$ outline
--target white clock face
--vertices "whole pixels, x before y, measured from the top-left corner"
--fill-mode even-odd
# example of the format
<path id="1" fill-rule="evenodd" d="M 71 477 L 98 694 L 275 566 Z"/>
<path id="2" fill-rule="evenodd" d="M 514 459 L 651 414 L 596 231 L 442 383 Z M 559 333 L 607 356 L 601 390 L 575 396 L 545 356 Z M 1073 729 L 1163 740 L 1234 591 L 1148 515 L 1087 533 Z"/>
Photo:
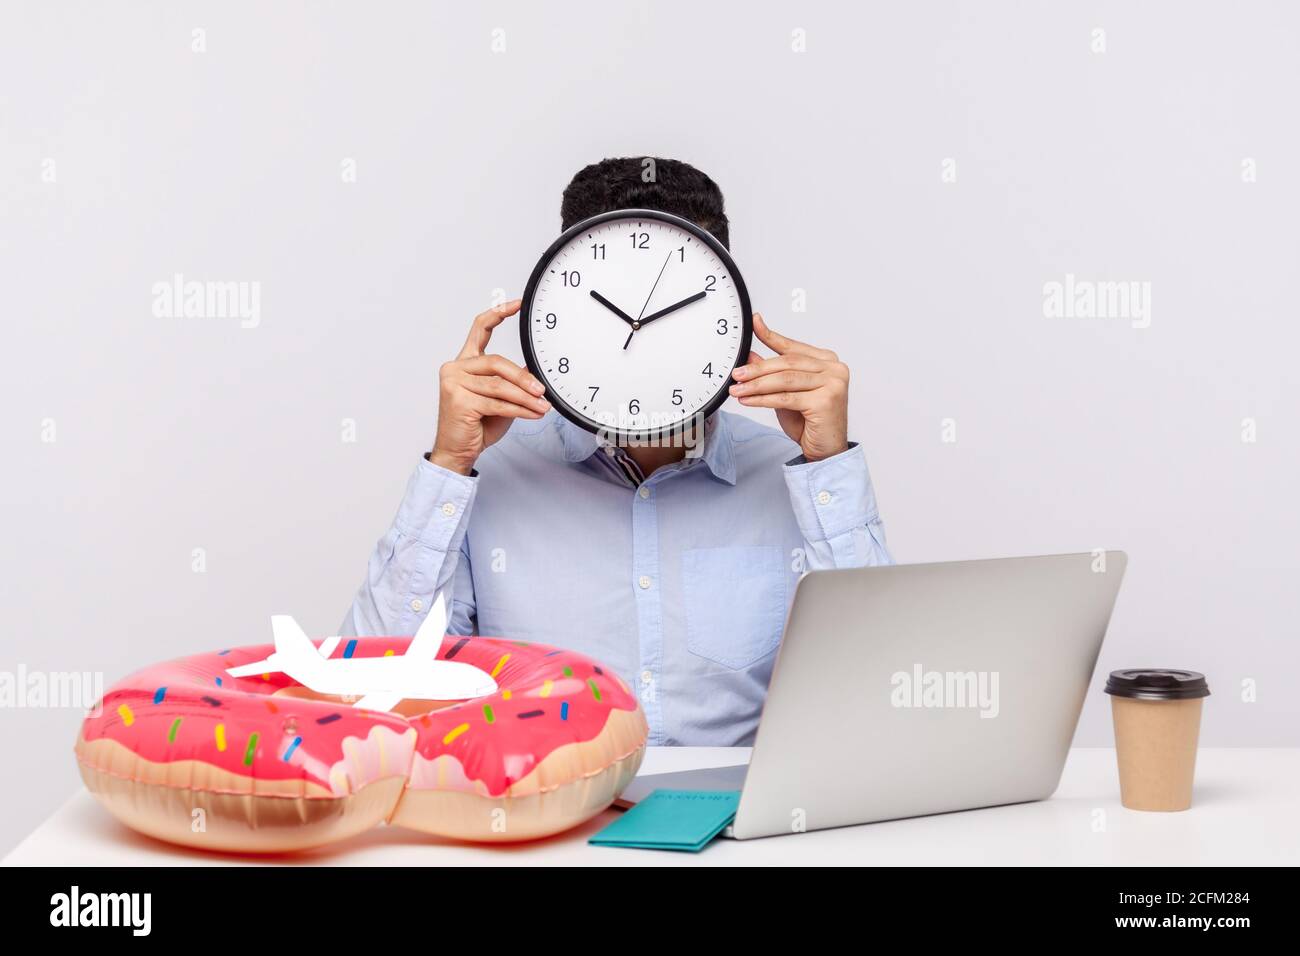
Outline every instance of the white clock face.
<path id="1" fill-rule="evenodd" d="M 523 340 L 532 371 L 546 384 L 551 401 L 568 417 L 593 430 L 636 436 L 662 433 L 712 411 L 724 400 L 733 368 L 744 361 L 750 333 L 748 294 L 727 253 L 712 237 L 674 218 L 631 210 L 613 217 L 597 217 L 573 228 L 538 266 L 525 297 Z"/>

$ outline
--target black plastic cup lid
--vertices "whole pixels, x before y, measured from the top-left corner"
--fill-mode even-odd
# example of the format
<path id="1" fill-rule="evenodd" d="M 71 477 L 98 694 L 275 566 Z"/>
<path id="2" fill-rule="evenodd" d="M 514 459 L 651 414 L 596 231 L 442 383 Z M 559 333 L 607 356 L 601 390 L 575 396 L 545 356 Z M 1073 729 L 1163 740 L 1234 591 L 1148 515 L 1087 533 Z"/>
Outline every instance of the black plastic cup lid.
<path id="1" fill-rule="evenodd" d="M 1211 694 L 1203 674 L 1187 670 L 1147 668 L 1115 670 L 1109 674 L 1104 693 L 1119 697 L 1154 700 L 1176 700 L 1204 698 Z"/>

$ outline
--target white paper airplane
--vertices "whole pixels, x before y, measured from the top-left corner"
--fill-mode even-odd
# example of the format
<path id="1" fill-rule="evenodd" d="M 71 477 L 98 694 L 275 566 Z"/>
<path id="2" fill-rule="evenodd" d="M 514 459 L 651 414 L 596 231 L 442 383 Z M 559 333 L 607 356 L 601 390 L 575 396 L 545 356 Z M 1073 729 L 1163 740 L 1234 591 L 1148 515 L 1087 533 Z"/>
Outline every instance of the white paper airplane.
<path id="1" fill-rule="evenodd" d="M 353 706 L 388 711 L 403 699 L 438 700 L 464 700 L 493 694 L 498 690 L 496 680 L 480 668 L 461 662 L 435 659 L 447 627 L 446 605 L 441 593 L 402 656 L 327 659 L 342 638 L 329 637 L 317 648 L 290 615 L 273 615 L 272 624 L 275 649 L 265 660 L 226 669 L 232 678 L 267 673 L 284 673 L 312 691 L 323 694 L 360 696 Z"/>

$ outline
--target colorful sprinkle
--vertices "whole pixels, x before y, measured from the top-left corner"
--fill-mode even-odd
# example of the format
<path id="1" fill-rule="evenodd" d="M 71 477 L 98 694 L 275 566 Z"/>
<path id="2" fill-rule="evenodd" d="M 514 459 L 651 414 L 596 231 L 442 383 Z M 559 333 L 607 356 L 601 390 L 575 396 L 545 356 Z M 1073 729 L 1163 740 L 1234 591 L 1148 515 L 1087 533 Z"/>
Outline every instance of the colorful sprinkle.
<path id="1" fill-rule="evenodd" d="M 219 752 L 223 752 L 227 749 L 227 745 L 224 724 L 217 724 L 214 731 L 216 746 Z"/>
<path id="2" fill-rule="evenodd" d="M 204 695 L 201 699 L 204 702 L 214 707 L 221 707 L 221 701 L 213 697 Z"/>
<path id="3" fill-rule="evenodd" d="M 469 730 L 469 723 L 462 723 L 450 731 L 444 736 L 442 741 L 444 745 L 449 744 L 459 736 Z"/>
<path id="4" fill-rule="evenodd" d="M 216 677 L 215 682 L 218 687 L 223 687 L 223 682 L 221 677 Z"/>
<path id="5" fill-rule="evenodd" d="M 568 716 L 569 707 L 569 703 L 566 701 L 561 703 L 560 714 L 561 720 L 567 720 Z"/>
<path id="6" fill-rule="evenodd" d="M 510 700 L 513 695 L 511 690 L 507 688 L 502 690 L 502 696 L 503 700 Z"/>
<path id="7" fill-rule="evenodd" d="M 358 643 L 356 639 L 350 639 L 345 647 L 343 658 L 348 659 L 352 658 Z"/>
<path id="8" fill-rule="evenodd" d="M 544 655 L 544 657 L 548 657 L 555 656 L 563 652 L 560 650 L 554 650 Z"/>
<path id="9" fill-rule="evenodd" d="M 529 711 L 520 713 L 516 715 L 519 719 L 526 719 L 538 717 L 544 715 L 544 710 L 539 709 Z"/>
<path id="10" fill-rule="evenodd" d="M 274 702 L 268 699 L 264 701 L 267 708 L 270 712 L 274 714 L 278 713 L 278 709 Z"/>
<path id="11" fill-rule="evenodd" d="M 117 712 L 127 727 L 131 726 L 134 721 L 134 715 L 130 708 L 124 703 L 117 708 Z"/>
<path id="12" fill-rule="evenodd" d="M 387 649 L 384 653 L 383 657 L 389 657 L 394 656 L 394 649 Z"/>
<path id="13" fill-rule="evenodd" d="M 573 677 L 573 672 L 571 667 L 566 665 L 563 669 L 563 675 L 566 677 Z"/>
<path id="14" fill-rule="evenodd" d="M 270 672 L 264 672 L 261 676 L 261 680 L 269 682 L 271 676 Z"/>
<path id="15" fill-rule="evenodd" d="M 165 698 L 167 688 L 164 686 L 156 689 L 153 699 L 153 703 L 156 705 L 162 703 Z"/>
<path id="16" fill-rule="evenodd" d="M 594 673 L 599 676 L 603 676 L 604 672 L 600 666 L 594 666 Z"/>
<path id="17" fill-rule="evenodd" d="M 284 762 L 288 762 L 302 741 L 301 735 L 297 737 L 295 737 L 282 758 Z"/>
<path id="18" fill-rule="evenodd" d="M 590 689 L 594 697 L 597 701 L 601 701 L 601 694 L 593 678 L 589 678 L 587 682 Z"/>
<path id="19" fill-rule="evenodd" d="M 258 732 L 253 732 L 249 738 L 244 757 L 243 765 L 248 766 L 252 764 L 256 751 L 258 741 L 260 736 Z"/>
<path id="20" fill-rule="evenodd" d="M 505 664 L 509 659 L 511 655 L 508 653 L 502 656 L 493 669 L 490 674 L 491 677 L 495 679 L 498 675 Z"/>
<path id="21" fill-rule="evenodd" d="M 183 717 L 177 717 L 171 725 L 168 736 L 168 743 L 174 743 L 180 726 L 182 722 Z"/>
<path id="22" fill-rule="evenodd" d="M 485 704 L 483 707 L 483 712 L 486 722 L 490 724 L 495 722 L 494 713 L 490 705 Z"/>
<path id="23" fill-rule="evenodd" d="M 320 725 L 325 725 L 341 719 L 342 715 L 338 713 L 334 713 L 317 719 L 316 722 Z"/>
<path id="24" fill-rule="evenodd" d="M 545 698 L 549 697 L 553 688 L 553 681 L 549 679 L 544 680 L 540 690 L 540 697 Z"/>
<path id="25" fill-rule="evenodd" d="M 456 656 L 466 645 L 470 640 L 467 638 L 461 638 L 447 653 L 444 659 L 450 660 Z"/>
<path id="26" fill-rule="evenodd" d="M 217 652 L 219 656 L 224 656 L 230 654 L 230 649 L 224 649 Z"/>

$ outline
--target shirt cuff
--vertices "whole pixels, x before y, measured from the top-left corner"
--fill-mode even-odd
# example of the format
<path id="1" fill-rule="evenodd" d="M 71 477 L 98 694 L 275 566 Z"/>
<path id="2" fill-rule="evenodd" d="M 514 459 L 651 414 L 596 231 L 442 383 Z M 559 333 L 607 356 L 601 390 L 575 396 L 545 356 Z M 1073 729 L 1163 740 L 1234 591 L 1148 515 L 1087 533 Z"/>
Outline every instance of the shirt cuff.
<path id="1" fill-rule="evenodd" d="M 795 515 L 802 534 L 809 541 L 826 541 L 878 519 L 877 504 L 864 452 L 857 443 L 850 443 L 846 451 L 826 459 L 810 462 L 800 456 L 786 463 L 783 471 Z"/>
<path id="2" fill-rule="evenodd" d="M 426 457 L 418 463 L 409 480 L 394 523 L 397 531 L 441 552 L 457 547 L 477 490 L 477 471 L 465 476 L 431 463 Z"/>

